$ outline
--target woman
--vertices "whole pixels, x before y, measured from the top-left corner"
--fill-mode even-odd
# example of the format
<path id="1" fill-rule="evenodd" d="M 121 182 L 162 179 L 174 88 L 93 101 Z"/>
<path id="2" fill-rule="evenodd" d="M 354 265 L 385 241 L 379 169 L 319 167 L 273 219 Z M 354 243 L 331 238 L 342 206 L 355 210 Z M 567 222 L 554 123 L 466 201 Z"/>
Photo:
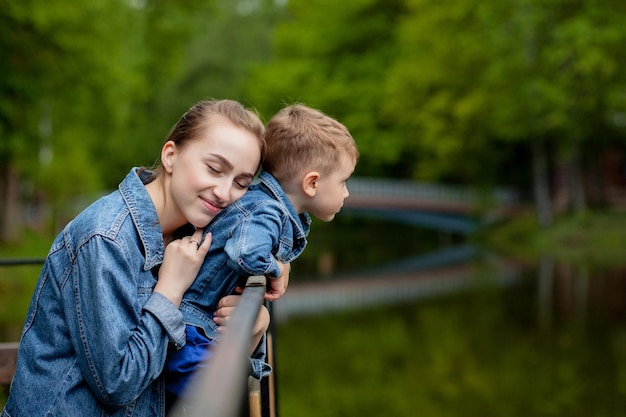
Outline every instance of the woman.
<path id="1" fill-rule="evenodd" d="M 161 373 L 169 343 L 180 347 L 185 341 L 185 327 L 178 307 L 185 292 L 193 282 L 210 245 L 210 234 L 201 242 L 202 230 L 221 210 L 244 194 L 259 167 L 263 145 L 263 125 L 258 116 L 232 100 L 200 102 L 183 115 L 171 131 L 161 151 L 161 165 L 155 172 L 134 167 L 115 192 L 98 200 L 70 222 L 54 241 L 43 268 L 29 309 L 21 339 L 16 371 L 2 417 L 70 416 L 163 416 L 165 411 L 163 383 Z"/>

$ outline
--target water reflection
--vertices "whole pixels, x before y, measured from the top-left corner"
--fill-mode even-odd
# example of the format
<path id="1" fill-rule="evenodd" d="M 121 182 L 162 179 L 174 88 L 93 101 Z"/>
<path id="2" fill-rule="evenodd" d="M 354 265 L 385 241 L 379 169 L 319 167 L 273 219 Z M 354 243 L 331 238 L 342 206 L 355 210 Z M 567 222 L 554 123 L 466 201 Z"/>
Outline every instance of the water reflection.
<path id="1" fill-rule="evenodd" d="M 297 264 L 287 296 L 276 304 L 276 311 L 293 296 L 293 305 L 277 326 L 276 343 L 281 414 L 302 416 L 447 416 L 556 416 L 605 417 L 626 416 L 626 267 L 576 266 L 545 255 L 535 261 L 515 262 L 464 243 L 460 237 L 407 228 L 396 232 L 375 230 L 353 219 L 350 229 L 360 230 L 359 238 L 352 238 L 346 228 L 333 237 L 332 229 L 323 231 L 325 236 L 311 242 L 313 254 L 321 242 L 328 260 L 318 274 L 299 275 Z M 411 291 L 430 279 L 439 283 L 441 291 Z M 460 270 L 456 284 L 445 289 L 446 273 Z M 387 254 L 373 263 L 367 257 Z M 419 248 L 411 247 L 417 241 L 429 243 Z M 314 270 L 315 263 L 309 262 L 308 271 Z"/>
<path id="2" fill-rule="evenodd" d="M 472 286 L 432 298 L 332 313 L 324 316 L 294 316 L 279 326 L 277 341 L 281 411 L 284 415 L 317 416 L 320 409 L 325 416 L 488 416 L 581 416 L 613 417 L 626 415 L 626 325 L 624 306 L 626 270 L 579 268 L 544 257 L 535 264 L 518 265 L 519 277 L 509 285 L 499 285 L 493 277 L 500 269 L 493 269 L 482 259 L 473 261 Z"/>
<path id="3" fill-rule="evenodd" d="M 601 268 L 557 262 L 550 255 L 543 255 L 537 263 L 538 321 L 540 326 L 547 328 L 565 320 L 575 320 L 583 323 L 588 320 L 590 315 L 595 316 L 599 315 L 608 320 L 623 323 L 626 317 L 626 267 Z"/>
<path id="4" fill-rule="evenodd" d="M 402 303 L 446 296 L 452 293 L 469 290 L 474 284 L 477 273 L 477 259 L 482 259 L 480 268 L 482 276 L 491 285 L 507 286 L 512 285 L 519 279 L 520 268 L 515 265 L 484 254 L 474 246 L 466 244 L 445 248 L 434 252 L 396 261 L 382 266 L 366 268 L 355 268 L 350 273 L 336 274 L 330 279 L 321 280 L 313 279 L 292 285 L 284 296 L 274 303 L 274 318 L 280 322 L 294 316 L 327 314 L 332 311 L 338 311 L 384 304 Z M 485 273 L 486 268 L 490 269 L 489 274 Z"/>

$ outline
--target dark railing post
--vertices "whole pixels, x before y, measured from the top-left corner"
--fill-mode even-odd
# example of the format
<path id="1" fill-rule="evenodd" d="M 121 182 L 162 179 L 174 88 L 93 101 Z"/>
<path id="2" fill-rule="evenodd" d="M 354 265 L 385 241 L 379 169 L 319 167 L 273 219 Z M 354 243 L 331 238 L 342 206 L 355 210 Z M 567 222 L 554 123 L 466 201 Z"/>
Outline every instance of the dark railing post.
<path id="1" fill-rule="evenodd" d="M 6 386 L 8 387 L 15 372 L 17 354 L 19 343 L 15 342 L 16 343 L 0 343 L 0 386 Z"/>
<path id="2" fill-rule="evenodd" d="M 277 373 L 276 358 L 276 326 L 274 319 L 273 303 L 268 303 L 267 306 L 270 314 L 271 320 L 269 328 L 266 333 L 267 361 L 274 371 L 267 377 L 262 379 L 260 383 L 261 405 L 261 417 L 278 417 Z"/>
<path id="3" fill-rule="evenodd" d="M 249 277 L 245 289 L 229 323 L 215 349 L 215 354 L 211 356 L 205 368 L 200 369 L 189 390 L 189 396 L 175 404 L 171 417 L 239 417 L 247 397 L 247 384 L 249 372 L 249 350 L 253 327 L 264 299 L 266 279 L 264 276 Z"/>
<path id="4" fill-rule="evenodd" d="M 37 265 L 41 265 L 45 262 L 45 258 L 18 258 L 14 259 L 0 259 L 0 266 L 8 267 L 9 266 L 22 266 Z"/>

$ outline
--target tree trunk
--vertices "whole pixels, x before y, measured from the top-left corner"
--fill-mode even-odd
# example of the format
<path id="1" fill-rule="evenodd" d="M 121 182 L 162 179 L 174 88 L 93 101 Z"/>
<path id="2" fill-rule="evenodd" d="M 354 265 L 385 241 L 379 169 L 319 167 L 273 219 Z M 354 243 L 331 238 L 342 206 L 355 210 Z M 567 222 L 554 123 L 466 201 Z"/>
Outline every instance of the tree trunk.
<path id="1" fill-rule="evenodd" d="M 2 207 L 0 221 L 0 242 L 14 242 L 19 240 L 20 232 L 22 223 L 20 214 L 19 181 L 19 175 L 16 169 L 9 165 L 5 165 L 0 172 L 0 179 L 1 183 L 0 192 L 0 198 L 2 201 Z"/>
<path id="2" fill-rule="evenodd" d="M 558 156 L 555 161 L 553 169 L 553 192 L 552 205 L 553 213 L 557 215 L 569 212 L 572 206 L 571 185 L 571 165 L 569 159 L 561 156 Z"/>
<path id="3" fill-rule="evenodd" d="M 532 153 L 533 155 L 533 183 L 535 204 L 539 226 L 543 228 L 551 226 L 552 220 L 551 204 L 549 190 L 549 183 L 547 171 L 547 160 L 545 146 L 543 141 L 536 141 L 533 145 Z"/>
<path id="4" fill-rule="evenodd" d="M 569 160 L 569 181 L 570 193 L 572 200 L 572 206 L 575 213 L 583 213 L 587 208 L 585 191 L 583 182 L 583 178 L 579 151 L 578 147 L 572 151 Z"/>

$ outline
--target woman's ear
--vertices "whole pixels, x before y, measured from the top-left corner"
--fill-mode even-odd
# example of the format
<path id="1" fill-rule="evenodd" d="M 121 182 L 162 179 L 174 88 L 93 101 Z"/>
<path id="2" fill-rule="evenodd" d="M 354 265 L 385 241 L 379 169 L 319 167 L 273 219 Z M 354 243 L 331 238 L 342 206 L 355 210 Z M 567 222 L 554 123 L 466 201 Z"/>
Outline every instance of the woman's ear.
<path id="1" fill-rule="evenodd" d="M 302 182 L 302 189 L 305 194 L 310 197 L 315 197 L 318 187 L 320 176 L 319 172 L 313 171 L 304 175 Z"/>
<path id="2" fill-rule="evenodd" d="M 176 152 L 176 144 L 172 141 L 168 141 L 162 146 L 161 157 L 161 163 L 164 171 L 171 174 L 174 160 Z"/>

